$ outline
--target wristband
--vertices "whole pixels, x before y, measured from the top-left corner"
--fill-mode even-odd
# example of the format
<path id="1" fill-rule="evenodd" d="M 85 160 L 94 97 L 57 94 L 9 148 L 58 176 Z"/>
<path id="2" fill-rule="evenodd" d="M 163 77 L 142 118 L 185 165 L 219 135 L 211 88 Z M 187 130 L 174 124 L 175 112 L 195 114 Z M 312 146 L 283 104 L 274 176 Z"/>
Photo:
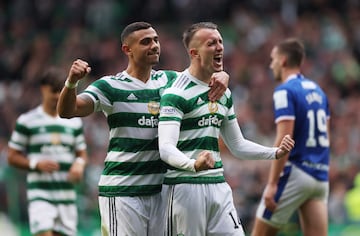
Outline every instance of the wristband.
<path id="1" fill-rule="evenodd" d="M 35 159 L 31 159 L 29 162 L 29 169 L 31 170 L 35 170 L 38 162 L 39 161 Z"/>
<path id="2" fill-rule="evenodd" d="M 85 160 L 81 157 L 76 157 L 75 160 L 75 162 L 85 165 L 83 164 L 86 164 Z"/>
<path id="3" fill-rule="evenodd" d="M 67 79 L 65 82 L 65 87 L 67 87 L 69 89 L 73 89 L 77 87 L 79 82 L 80 81 L 78 81 L 74 83 L 72 83 Z"/>

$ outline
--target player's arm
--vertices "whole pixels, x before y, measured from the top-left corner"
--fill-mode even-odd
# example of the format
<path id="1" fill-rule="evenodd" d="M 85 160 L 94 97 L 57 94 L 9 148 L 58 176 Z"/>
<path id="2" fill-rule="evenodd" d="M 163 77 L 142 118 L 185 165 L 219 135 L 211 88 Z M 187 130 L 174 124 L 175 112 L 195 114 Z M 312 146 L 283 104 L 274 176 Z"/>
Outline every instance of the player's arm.
<path id="1" fill-rule="evenodd" d="M 75 183 L 80 181 L 83 177 L 85 169 L 86 164 L 88 159 L 86 150 L 84 149 L 85 150 L 80 150 L 76 151 L 76 157 L 69 171 L 68 180 L 74 183 Z"/>
<path id="2" fill-rule="evenodd" d="M 43 160 L 39 161 L 34 159 L 29 160 L 22 151 L 17 150 L 13 148 L 9 147 L 8 150 L 8 162 L 10 165 L 20 169 L 29 170 L 36 170 L 44 172 L 48 172 L 50 173 L 59 169 L 59 165 L 57 162 L 50 160 Z"/>
<path id="3" fill-rule="evenodd" d="M 277 185 L 281 174 L 288 159 L 288 153 L 285 157 L 280 160 L 273 161 L 271 164 L 268 181 L 264 192 L 264 201 L 267 209 L 271 210 L 269 211 L 273 211 L 276 209 L 277 205 L 274 198 L 277 191 Z M 277 123 L 276 130 L 276 136 L 274 144 L 276 146 L 277 144 L 278 146 L 281 141 L 282 137 L 286 134 L 293 134 L 294 120 L 282 120 Z"/>
<path id="4" fill-rule="evenodd" d="M 61 91 L 57 106 L 57 110 L 60 116 L 64 118 L 81 117 L 86 116 L 92 113 L 94 109 L 94 102 L 90 99 L 85 97 L 77 96 L 77 87 L 78 81 L 85 77 L 91 70 L 87 62 L 79 59 L 74 61 L 70 69 L 68 76 L 66 80 L 65 85 Z"/>
<path id="5" fill-rule="evenodd" d="M 17 150 L 10 147 L 8 147 L 7 159 L 9 164 L 10 165 L 20 169 L 28 170 L 32 169 L 30 166 L 30 162 L 28 158 L 27 159 L 23 152 Z"/>
<path id="6" fill-rule="evenodd" d="M 274 144 L 274 146 L 279 146 L 284 136 L 288 134 L 293 134 L 294 120 L 282 120 L 277 123 L 276 128 L 276 136 Z M 280 160 L 274 161 L 272 163 L 269 176 L 268 183 L 275 184 L 277 184 L 278 181 L 281 173 L 284 167 L 286 162 L 287 162 L 289 153 L 286 156 Z"/>
<path id="7" fill-rule="evenodd" d="M 180 131 L 180 124 L 176 122 L 159 122 L 158 130 L 159 136 L 159 146 L 160 156 L 163 161 L 172 166 L 181 169 L 188 171 L 194 172 L 208 169 L 214 167 L 215 162 L 210 152 L 208 151 L 203 151 L 198 155 L 197 160 L 191 159 L 182 152 L 177 148 L 177 144 Z"/>
<path id="8" fill-rule="evenodd" d="M 160 157 L 165 162 L 173 167 L 193 172 L 199 171 L 211 168 L 213 168 L 215 162 L 209 152 L 202 152 L 197 156 L 196 160 L 190 158 L 177 148 L 180 132 L 181 121 L 184 115 L 183 110 L 187 106 L 187 102 L 178 94 L 182 92 L 175 88 L 167 88 L 164 92 L 161 98 L 161 106 L 159 118 L 158 132 Z"/>
<path id="9" fill-rule="evenodd" d="M 162 122 L 160 121 L 158 126 L 159 148 L 160 156 L 162 160 L 171 166 L 189 171 L 195 172 L 195 168 L 194 165 L 195 161 L 194 159 L 190 159 L 182 152 L 176 146 L 178 141 L 180 130 L 180 123 L 176 122 Z"/>
<path id="10" fill-rule="evenodd" d="M 221 128 L 221 134 L 224 142 L 234 156 L 241 159 L 257 160 L 266 159 L 279 159 L 284 157 L 294 146 L 294 142 L 289 135 L 283 136 L 279 143 L 276 147 L 269 147 L 258 144 L 249 140 L 245 139 L 238 124 L 236 118 L 231 120 L 225 120 Z"/>

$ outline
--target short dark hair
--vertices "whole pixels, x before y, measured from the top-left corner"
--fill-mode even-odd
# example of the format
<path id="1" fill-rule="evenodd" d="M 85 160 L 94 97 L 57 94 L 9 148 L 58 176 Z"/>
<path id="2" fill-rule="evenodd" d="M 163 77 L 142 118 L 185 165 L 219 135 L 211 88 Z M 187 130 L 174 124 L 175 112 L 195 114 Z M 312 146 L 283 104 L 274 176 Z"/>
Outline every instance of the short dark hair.
<path id="1" fill-rule="evenodd" d="M 127 37 L 132 33 L 139 30 L 147 29 L 152 27 L 153 26 L 149 23 L 145 22 L 135 22 L 126 26 L 123 30 L 121 34 L 121 43 L 123 44 Z"/>
<path id="2" fill-rule="evenodd" d="M 277 45 L 278 52 L 281 54 L 285 55 L 287 58 L 286 66 L 291 68 L 292 67 L 300 67 L 302 62 L 305 57 L 305 49 L 303 43 L 297 38 L 288 38 Z"/>
<path id="3" fill-rule="evenodd" d="M 66 75 L 65 71 L 57 67 L 50 67 L 46 70 L 45 70 L 41 76 L 39 81 L 41 86 L 48 85 L 54 90 L 52 91 L 61 91 L 62 87 L 63 88 L 66 77 Z"/>
<path id="4" fill-rule="evenodd" d="M 210 22 L 201 22 L 193 24 L 183 32 L 183 43 L 186 49 L 187 47 L 188 49 L 191 40 L 196 32 L 201 29 L 211 29 L 218 30 L 218 26 L 214 23 Z"/>

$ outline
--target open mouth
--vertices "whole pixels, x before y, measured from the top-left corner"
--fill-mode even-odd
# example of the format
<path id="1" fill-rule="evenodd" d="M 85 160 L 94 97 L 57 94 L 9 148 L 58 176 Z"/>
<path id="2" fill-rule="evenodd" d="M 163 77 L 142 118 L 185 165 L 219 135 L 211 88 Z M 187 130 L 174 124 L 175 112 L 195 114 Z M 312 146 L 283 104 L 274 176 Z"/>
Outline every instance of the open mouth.
<path id="1" fill-rule="evenodd" d="M 222 59 L 223 59 L 222 55 L 214 55 L 216 56 L 212 59 L 216 62 L 214 63 L 221 64 L 222 63 Z"/>
<path id="2" fill-rule="evenodd" d="M 160 52 L 159 54 L 159 51 L 151 51 L 147 54 L 150 56 L 155 55 L 159 56 Z"/>

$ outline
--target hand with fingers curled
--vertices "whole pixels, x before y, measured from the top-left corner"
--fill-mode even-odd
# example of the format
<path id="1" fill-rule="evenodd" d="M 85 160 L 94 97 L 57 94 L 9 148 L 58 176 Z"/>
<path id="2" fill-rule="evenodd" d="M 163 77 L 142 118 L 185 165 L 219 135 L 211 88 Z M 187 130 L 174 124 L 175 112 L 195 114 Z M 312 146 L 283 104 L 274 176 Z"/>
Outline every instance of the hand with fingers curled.
<path id="1" fill-rule="evenodd" d="M 277 207 L 277 203 L 275 200 L 275 196 L 277 192 L 278 188 L 277 184 L 269 183 L 268 183 L 264 191 L 264 201 L 266 208 L 272 212 L 274 212 L 275 211 Z"/>
<path id="2" fill-rule="evenodd" d="M 71 83 L 75 83 L 82 79 L 83 78 L 88 74 L 91 72 L 91 68 L 87 62 L 80 59 L 78 59 L 74 61 L 69 72 L 67 80 Z"/>
<path id="3" fill-rule="evenodd" d="M 209 83 L 209 87 L 211 88 L 208 94 L 209 100 L 213 102 L 214 102 L 219 99 L 223 96 L 225 92 L 228 87 L 229 79 L 229 75 L 224 71 L 220 71 L 222 72 L 217 72 L 213 74 Z"/>
<path id="4" fill-rule="evenodd" d="M 60 167 L 59 163 L 55 161 L 51 160 L 41 160 L 40 162 L 39 160 L 36 166 L 36 169 L 41 172 L 44 172 L 51 173 L 55 171 L 59 171 Z"/>
<path id="5" fill-rule="evenodd" d="M 215 162 L 212 156 L 211 152 L 207 151 L 202 151 L 198 156 L 197 160 L 196 160 L 194 165 L 196 172 L 209 169 L 214 168 Z"/>
<path id="6" fill-rule="evenodd" d="M 284 157 L 291 151 L 295 144 L 295 142 L 291 137 L 289 134 L 284 136 L 279 146 L 277 151 L 276 152 L 276 159 L 280 159 Z"/>

